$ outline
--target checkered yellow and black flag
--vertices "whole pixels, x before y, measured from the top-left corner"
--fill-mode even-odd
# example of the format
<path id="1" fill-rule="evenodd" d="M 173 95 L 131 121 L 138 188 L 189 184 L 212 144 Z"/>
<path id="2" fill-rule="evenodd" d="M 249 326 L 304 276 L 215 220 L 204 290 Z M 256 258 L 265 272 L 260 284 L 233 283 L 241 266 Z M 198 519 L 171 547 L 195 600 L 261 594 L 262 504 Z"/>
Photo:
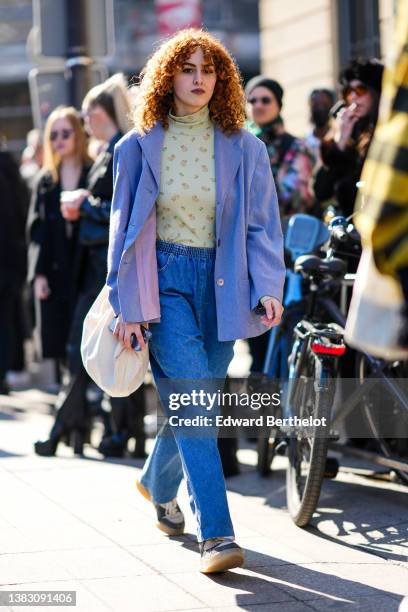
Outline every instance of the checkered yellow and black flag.
<path id="1" fill-rule="evenodd" d="M 384 74 L 379 119 L 364 167 L 361 179 L 363 183 L 362 189 L 356 205 L 356 224 L 362 236 L 363 243 L 372 246 L 377 268 L 383 273 L 397 277 L 401 270 L 408 267 L 408 1 L 398 0 L 397 9 L 394 56 L 392 66 L 386 67 Z"/>

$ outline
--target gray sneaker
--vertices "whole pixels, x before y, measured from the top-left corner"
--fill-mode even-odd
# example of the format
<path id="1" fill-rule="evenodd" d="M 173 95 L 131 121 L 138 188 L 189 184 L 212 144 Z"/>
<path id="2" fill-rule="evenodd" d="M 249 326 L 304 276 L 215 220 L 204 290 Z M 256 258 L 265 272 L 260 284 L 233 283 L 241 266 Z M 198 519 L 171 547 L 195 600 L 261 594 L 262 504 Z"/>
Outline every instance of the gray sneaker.
<path id="1" fill-rule="evenodd" d="M 228 538 L 212 538 L 199 543 L 201 557 L 200 566 L 201 573 L 211 573 L 224 572 L 230 569 L 243 566 L 244 562 L 244 554 L 242 549 L 235 542 Z"/>
<path id="2" fill-rule="evenodd" d="M 153 503 L 157 514 L 157 527 L 169 536 L 175 536 L 184 534 L 185 523 L 184 516 L 175 499 L 168 502 L 159 504 L 152 501 L 149 491 L 143 486 L 141 482 L 136 481 L 136 486 L 138 490 L 145 498 Z"/>
<path id="3" fill-rule="evenodd" d="M 156 511 L 158 520 L 157 525 L 158 528 L 169 536 L 183 535 L 185 526 L 184 516 L 177 503 L 177 499 L 174 499 L 164 504 L 154 504 Z"/>

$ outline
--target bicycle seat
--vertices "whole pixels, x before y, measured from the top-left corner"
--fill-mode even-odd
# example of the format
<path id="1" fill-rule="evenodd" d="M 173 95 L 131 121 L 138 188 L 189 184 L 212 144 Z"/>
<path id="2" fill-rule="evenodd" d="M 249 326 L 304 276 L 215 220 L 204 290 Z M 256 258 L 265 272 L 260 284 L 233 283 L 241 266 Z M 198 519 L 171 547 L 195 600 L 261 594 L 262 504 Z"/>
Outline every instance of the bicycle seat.
<path id="1" fill-rule="evenodd" d="M 306 276 L 312 276 L 316 274 L 333 276 L 333 277 L 345 275 L 347 267 L 346 262 L 338 258 L 322 259 L 315 255 L 302 255 L 296 259 L 294 268 L 295 272 L 299 272 Z"/>

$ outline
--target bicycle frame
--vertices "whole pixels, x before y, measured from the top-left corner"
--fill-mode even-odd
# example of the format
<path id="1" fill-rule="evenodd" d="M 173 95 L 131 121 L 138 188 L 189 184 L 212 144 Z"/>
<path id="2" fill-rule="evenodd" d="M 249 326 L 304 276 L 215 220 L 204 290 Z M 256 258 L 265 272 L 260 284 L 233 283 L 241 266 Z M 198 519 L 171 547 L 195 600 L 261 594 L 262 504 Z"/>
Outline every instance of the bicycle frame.
<path id="1" fill-rule="evenodd" d="M 333 416 L 331 429 L 336 430 L 362 399 L 365 394 L 377 384 L 379 378 L 391 395 L 403 408 L 408 419 L 408 400 L 392 377 L 387 376 L 386 370 L 390 364 L 384 360 L 376 358 L 362 351 L 356 351 L 366 359 L 371 369 L 368 379 L 359 386 Z M 318 285 L 311 283 L 311 292 L 308 297 L 308 306 L 306 318 L 297 325 L 310 325 L 308 319 L 313 318 L 317 309 L 323 309 L 330 320 L 337 324 L 343 333 L 346 321 L 346 317 L 332 298 L 324 295 L 336 282 L 331 279 Z M 346 448 L 345 453 L 371 460 L 380 465 L 407 471 L 408 463 L 385 457 L 379 454 L 359 449 L 352 449 Z M 343 448 L 340 444 L 332 445 L 337 451 Z M 345 279 L 348 286 L 350 279 Z"/>

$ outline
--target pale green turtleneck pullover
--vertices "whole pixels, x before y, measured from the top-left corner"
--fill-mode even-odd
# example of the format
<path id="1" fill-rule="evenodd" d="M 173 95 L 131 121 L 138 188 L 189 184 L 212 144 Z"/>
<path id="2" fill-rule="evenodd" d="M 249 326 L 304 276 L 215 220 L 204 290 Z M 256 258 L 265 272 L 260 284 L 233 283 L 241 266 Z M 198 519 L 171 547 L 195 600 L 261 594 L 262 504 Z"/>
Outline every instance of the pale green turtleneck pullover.
<path id="1" fill-rule="evenodd" d="M 215 200 L 214 127 L 209 117 L 209 110 L 206 106 L 195 113 L 180 117 L 169 113 L 169 128 L 165 133 L 161 157 L 160 191 L 156 202 L 157 208 L 157 238 L 166 241 L 201 247 L 215 247 Z"/>
<path id="2" fill-rule="evenodd" d="M 169 242 L 173 242 L 198 247 L 215 247 L 215 199 L 214 127 L 209 117 L 209 110 L 206 106 L 195 113 L 180 117 L 169 113 L 169 127 L 165 134 L 161 156 L 160 191 L 156 202 L 157 212 L 157 238 Z M 261 296 L 261 303 L 270 296 Z"/>

